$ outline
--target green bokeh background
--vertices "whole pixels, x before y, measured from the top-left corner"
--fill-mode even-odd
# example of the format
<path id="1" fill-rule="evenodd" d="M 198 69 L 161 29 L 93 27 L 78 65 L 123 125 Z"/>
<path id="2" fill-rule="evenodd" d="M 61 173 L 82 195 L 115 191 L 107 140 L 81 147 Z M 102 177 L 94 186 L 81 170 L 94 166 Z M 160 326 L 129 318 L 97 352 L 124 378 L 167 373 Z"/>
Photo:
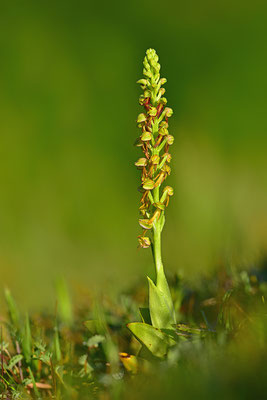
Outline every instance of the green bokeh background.
<path id="1" fill-rule="evenodd" d="M 176 190 L 169 207 L 163 241 L 164 261 L 168 271 L 178 272 L 193 283 L 221 265 L 242 267 L 257 264 L 264 256 L 267 245 L 267 178 L 266 169 L 267 121 L 266 114 L 267 72 L 266 7 L 264 1 L 228 1 L 176 2 L 168 0 L 143 2 L 35 1 L 0 2 L 0 126 L 0 176 L 1 184 L 0 207 L 0 289 L 8 284 L 23 306 L 54 305 L 53 285 L 58 276 L 65 276 L 77 292 L 84 288 L 99 288 L 103 290 L 122 290 L 153 271 L 150 252 L 137 249 L 136 237 L 140 231 L 138 226 L 139 174 L 133 165 L 140 151 L 132 145 L 138 133 L 134 120 L 141 109 L 138 104 L 139 88 L 135 82 L 142 76 L 142 62 L 146 48 L 153 47 L 159 54 L 163 74 L 168 80 L 166 86 L 168 102 L 175 112 L 171 120 L 171 133 L 177 138 L 172 148 L 172 174 L 168 181 Z"/>

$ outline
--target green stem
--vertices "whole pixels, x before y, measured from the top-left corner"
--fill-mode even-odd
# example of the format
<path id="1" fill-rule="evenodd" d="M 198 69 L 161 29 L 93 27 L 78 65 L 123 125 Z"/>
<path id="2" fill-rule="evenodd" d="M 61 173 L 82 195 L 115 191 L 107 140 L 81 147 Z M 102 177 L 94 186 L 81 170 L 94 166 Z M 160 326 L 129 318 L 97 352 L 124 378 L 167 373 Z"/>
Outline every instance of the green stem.
<path id="1" fill-rule="evenodd" d="M 166 137 L 162 142 L 158 148 L 158 153 L 160 153 L 163 148 L 167 142 L 167 141 Z"/>
<path id="2" fill-rule="evenodd" d="M 155 266 L 157 277 L 158 277 L 159 272 L 161 272 L 163 268 L 162 258 L 161 253 L 161 228 L 159 222 L 160 221 L 156 221 L 153 227 L 153 242 L 154 246 L 153 250 L 153 254 Z"/>
<path id="3" fill-rule="evenodd" d="M 158 166 L 157 170 L 161 170 L 161 169 L 165 163 L 167 159 L 167 155 L 165 156 L 164 157 L 162 161 Z"/>
<path id="4" fill-rule="evenodd" d="M 153 242 L 154 246 L 153 253 L 154 261 L 157 277 L 158 280 L 158 274 L 163 270 L 163 266 L 161 252 L 161 233 L 162 229 L 160 221 L 161 221 L 161 216 L 153 225 Z M 159 202 L 159 186 L 153 190 L 153 197 L 155 202 Z"/>
<path id="5" fill-rule="evenodd" d="M 160 219 L 159 219 L 153 223 L 153 243 L 154 247 L 153 252 L 154 261 L 156 272 L 157 278 L 158 280 L 158 276 L 159 272 L 163 270 L 163 266 L 161 254 L 161 228 Z M 159 202 L 160 190 L 160 186 L 157 186 L 157 187 L 153 189 L 153 194 L 154 202 Z M 155 153 L 159 155 L 159 150 L 155 148 Z"/>
<path id="6" fill-rule="evenodd" d="M 176 318 L 169 286 L 165 275 L 164 270 L 161 254 L 161 235 L 162 229 L 164 222 L 164 213 L 162 213 L 158 221 L 155 222 L 153 226 L 153 256 L 155 265 L 156 273 L 156 286 L 164 296 L 166 303 L 171 315 L 172 323 L 175 324 L 176 322 Z"/>

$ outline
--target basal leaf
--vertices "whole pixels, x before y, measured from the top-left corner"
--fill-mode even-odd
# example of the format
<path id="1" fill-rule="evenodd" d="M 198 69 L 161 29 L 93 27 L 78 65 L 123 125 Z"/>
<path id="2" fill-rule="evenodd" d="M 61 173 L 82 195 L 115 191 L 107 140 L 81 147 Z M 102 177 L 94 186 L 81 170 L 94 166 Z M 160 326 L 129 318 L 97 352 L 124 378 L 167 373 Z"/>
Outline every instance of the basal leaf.
<path id="1" fill-rule="evenodd" d="M 127 325 L 128 328 L 138 340 L 150 350 L 153 355 L 160 358 L 164 357 L 167 353 L 169 346 L 175 343 L 170 337 L 162 332 L 158 329 L 150 325 L 143 323 L 131 323 Z"/>
<path id="2" fill-rule="evenodd" d="M 157 328 L 161 329 L 173 329 L 173 324 L 175 324 L 175 320 L 173 314 L 173 307 L 170 309 L 168 300 L 165 295 L 153 282 L 150 278 L 148 278 L 149 284 L 149 306 L 152 325 Z"/>
<path id="3" fill-rule="evenodd" d="M 164 271 L 163 266 L 159 269 L 157 273 L 157 280 L 156 285 L 157 287 L 164 295 L 165 300 L 167 304 L 172 315 L 173 322 L 171 323 L 176 323 L 175 311 L 174 310 L 173 303 L 169 287 Z"/>

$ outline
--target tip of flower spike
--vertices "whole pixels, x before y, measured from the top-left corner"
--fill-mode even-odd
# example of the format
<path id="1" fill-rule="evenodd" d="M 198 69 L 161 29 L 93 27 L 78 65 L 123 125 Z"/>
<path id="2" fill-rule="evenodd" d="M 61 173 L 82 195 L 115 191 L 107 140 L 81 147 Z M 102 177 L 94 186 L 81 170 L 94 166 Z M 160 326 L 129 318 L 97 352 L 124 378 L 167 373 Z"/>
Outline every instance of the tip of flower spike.
<path id="1" fill-rule="evenodd" d="M 157 54 L 155 49 L 150 48 L 146 50 L 146 54 L 149 61 L 153 61 L 152 60 L 157 62 L 159 59 L 158 55 Z"/>
<path id="2" fill-rule="evenodd" d="M 152 78 L 152 76 L 157 77 L 159 77 L 160 65 L 158 62 L 159 58 L 155 50 L 150 48 L 151 49 L 147 49 L 143 64 L 144 64 L 144 72 L 143 70 L 144 75 L 148 77 L 148 78 Z"/>

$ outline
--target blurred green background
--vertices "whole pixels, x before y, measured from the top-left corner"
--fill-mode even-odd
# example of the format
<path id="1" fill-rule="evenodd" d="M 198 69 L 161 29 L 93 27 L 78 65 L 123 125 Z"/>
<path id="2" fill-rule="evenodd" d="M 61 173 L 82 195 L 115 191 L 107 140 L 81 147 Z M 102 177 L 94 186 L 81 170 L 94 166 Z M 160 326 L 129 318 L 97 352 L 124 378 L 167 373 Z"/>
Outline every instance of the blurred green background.
<path id="1" fill-rule="evenodd" d="M 175 196 L 171 199 L 163 241 L 164 261 L 168 271 L 177 272 L 193 283 L 219 266 L 253 266 L 263 259 L 267 246 L 267 177 L 266 170 L 267 120 L 266 115 L 267 63 L 266 7 L 264 1 L 224 1 L 180 2 L 155 0 L 146 2 L 36 1 L 2 1 L 0 5 L 0 126 L 0 174 L 1 184 L 0 207 L 0 289 L 8 285 L 22 305 L 36 307 L 40 305 L 54 306 L 53 285 L 58 276 L 65 276 L 77 292 L 87 288 L 123 290 L 153 270 L 150 251 L 138 250 L 136 238 L 140 231 L 138 224 L 139 173 L 133 166 L 141 151 L 132 145 L 138 133 L 134 120 L 141 109 L 138 104 L 139 88 L 135 83 L 142 75 L 142 62 L 146 48 L 153 47 L 159 54 L 163 74 L 168 80 L 166 86 L 168 102 L 175 112 L 171 122 L 171 133 L 177 138 L 173 147 L 173 171 L 168 183 L 174 186 Z"/>

